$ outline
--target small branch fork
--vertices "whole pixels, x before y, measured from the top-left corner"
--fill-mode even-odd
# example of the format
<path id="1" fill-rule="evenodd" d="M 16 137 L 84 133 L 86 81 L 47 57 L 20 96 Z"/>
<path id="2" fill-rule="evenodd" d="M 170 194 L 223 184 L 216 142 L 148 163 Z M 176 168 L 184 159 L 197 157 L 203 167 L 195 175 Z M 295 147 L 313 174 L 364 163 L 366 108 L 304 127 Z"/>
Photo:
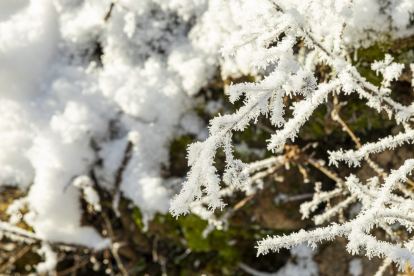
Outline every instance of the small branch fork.
<path id="1" fill-rule="evenodd" d="M 338 101 L 338 97 L 335 93 L 334 98 L 334 107 L 331 112 L 331 116 L 334 121 L 337 121 L 352 139 L 356 145 L 359 150 L 362 146 L 358 139 L 348 126 L 342 119 L 339 115 L 339 112 L 342 107 L 346 105 L 346 102 L 339 103 Z M 370 167 L 378 174 L 378 177 L 386 178 L 388 175 L 383 168 L 382 168 L 368 156 L 365 156 L 365 159 Z M 406 182 L 413 187 L 414 187 L 414 182 L 411 180 L 407 178 Z"/>

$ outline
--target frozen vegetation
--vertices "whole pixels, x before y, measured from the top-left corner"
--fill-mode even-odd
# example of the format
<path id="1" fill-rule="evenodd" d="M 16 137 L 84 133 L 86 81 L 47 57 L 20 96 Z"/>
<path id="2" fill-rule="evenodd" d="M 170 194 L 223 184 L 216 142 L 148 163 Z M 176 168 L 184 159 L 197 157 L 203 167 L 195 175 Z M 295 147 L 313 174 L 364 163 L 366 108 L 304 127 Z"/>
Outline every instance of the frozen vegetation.
<path id="1" fill-rule="evenodd" d="M 345 168 L 368 163 L 377 176 L 363 182 L 351 173 L 345 179 L 330 173 L 337 186 L 331 191 L 322 191 L 320 182 L 315 182 L 315 193 L 299 209 L 305 219 L 311 217 L 320 205 L 340 196 L 342 200 L 314 216 L 315 225 L 323 225 L 308 231 L 303 230 L 286 236 L 270 236 L 258 242 L 258 256 L 286 248 L 299 259 L 296 263 L 289 262 L 274 275 L 316 275 L 318 271 L 310 250 L 323 241 L 345 236 L 349 253 L 384 258 L 384 263 L 377 275 L 391 262 L 403 271 L 414 263 L 414 240 L 401 238 L 395 228 L 396 222 L 410 232 L 414 225 L 414 197 L 406 182 L 414 167 L 414 159 L 407 159 L 401 167 L 395 167 L 389 172 L 370 159 L 370 155 L 414 142 L 412 123 L 414 105 L 397 102 L 393 96 L 393 86 L 405 69 L 414 68 L 414 59 L 403 65 L 388 54 L 379 57 L 369 68 L 382 79 L 380 85 L 370 82 L 357 70 L 358 50 L 374 46 L 385 41 L 397 41 L 414 35 L 414 2 L 410 0 L 313 0 L 116 0 L 3 0 L 0 5 L 0 186 L 18 188 L 24 194 L 7 207 L 8 221 L 0 221 L 0 233 L 11 240 L 42 244 L 38 253 L 43 259 L 37 266 L 37 273 L 52 273 L 58 263 L 55 244 L 82 246 L 96 251 L 110 249 L 119 264 L 116 250 L 120 245 L 90 226 L 80 223 L 83 213 L 80 197 L 98 214 L 103 210 L 98 191 L 103 190 L 112 195 L 112 207 L 117 215 L 120 198 L 126 198 L 141 211 L 144 231 L 157 213 L 179 216 L 193 213 L 209 223 L 200 239 L 207 238 L 213 229 L 225 230 L 237 206 L 226 206 L 224 198 L 241 190 L 248 197 L 264 188 L 263 180 L 281 166 L 287 167 L 292 157 L 288 154 L 299 132 L 319 106 L 334 101 L 332 120 L 343 123 L 337 112 L 354 93 L 365 102 L 365 109 L 388 113 L 390 119 L 403 126 L 402 132 L 363 145 L 355 138 L 357 149 L 328 149 L 329 164 Z M 240 106 L 234 113 L 223 114 L 211 120 L 207 131 L 205 123 L 194 111 L 200 90 L 218 77 L 234 80 L 249 75 L 256 81 L 231 84 L 226 88 L 226 97 Z M 258 123 L 260 117 L 267 121 L 274 132 L 267 142 L 267 149 L 272 155 L 248 165 L 234 156 L 233 134 Z M 199 140 L 188 147 L 189 172 L 182 184 L 176 186 L 177 178 L 164 178 L 161 168 L 169 166 L 169 147 L 176 136 L 192 134 Z M 327 224 L 332 218 L 353 206 L 357 201 L 363 205 L 354 218 Z M 383 242 L 369 232 L 375 227 L 383 229 L 391 238 Z M 219 148 L 224 152 L 225 171 L 218 171 L 215 158 Z M 361 275 L 361 263 L 356 259 L 350 263 L 351 275 Z M 315 75 L 322 64 L 332 70 L 323 80 Z M 241 263 L 239 268 L 253 275 L 269 275 Z M 328 174 L 336 168 L 310 158 Z M 205 109 L 214 114 L 220 107 L 220 103 L 209 102 Z"/>

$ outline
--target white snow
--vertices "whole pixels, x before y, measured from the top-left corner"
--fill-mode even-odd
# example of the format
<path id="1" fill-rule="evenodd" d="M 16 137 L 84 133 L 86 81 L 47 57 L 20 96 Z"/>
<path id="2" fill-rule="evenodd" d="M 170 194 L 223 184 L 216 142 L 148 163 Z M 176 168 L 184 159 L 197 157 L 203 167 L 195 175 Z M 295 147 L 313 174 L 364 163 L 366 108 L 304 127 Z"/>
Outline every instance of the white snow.
<path id="1" fill-rule="evenodd" d="M 340 57 L 345 44 L 358 47 L 375 42 L 391 28 L 386 23 L 389 17 L 394 39 L 413 34 L 413 28 L 407 28 L 414 6 L 410 0 L 397 1 L 384 11 L 379 0 L 356 0 L 353 8 L 347 1 L 280 1 L 284 12 L 277 12 L 272 2 L 265 0 L 222 1 L 218 0 L 118 0 L 1 0 L 0 7 L 0 186 L 15 186 L 27 192 L 27 196 L 10 208 L 11 224 L 22 219 L 32 228 L 37 238 L 44 242 L 41 252 L 47 261 L 37 267 L 42 273 L 53 269 L 56 257 L 48 247 L 48 243 L 59 242 L 82 245 L 97 249 L 108 246 L 110 242 L 91 227 L 81 225 L 80 196 L 99 211 L 99 196 L 92 186 L 97 185 L 113 193 L 118 191 L 140 208 L 145 222 L 153 217 L 156 212 L 167 212 L 169 207 L 174 216 L 187 213 L 193 200 L 208 193 L 210 208 L 224 208 L 220 191 L 220 180 L 213 165 L 215 152 L 219 146 L 224 147 L 227 163 L 225 177 L 227 183 L 239 188 L 250 181 L 245 172 L 246 165 L 232 156 L 231 130 L 242 130 L 260 115 L 269 114 L 272 123 L 281 128 L 271 139 L 268 149 L 278 151 L 289 138 L 293 140 L 300 128 L 326 96 L 342 87 L 346 93 L 357 93 L 369 100 L 368 105 L 379 109 L 382 100 L 386 100 L 395 112 L 398 122 L 407 121 L 413 107 L 404 107 L 388 98 L 389 81 L 398 77 L 403 67 L 387 58 L 373 66 L 387 79 L 382 90 L 372 87 Z M 177 134 L 190 133 L 201 139 L 207 137 L 205 125 L 190 111 L 194 104 L 193 98 L 215 75 L 220 68 L 221 77 L 264 74 L 258 83 L 231 85 L 228 89 L 232 103 L 244 95 L 246 104 L 236 113 L 215 118 L 211 123 L 209 136 L 205 142 L 192 145 L 189 152 L 189 163 L 192 169 L 181 193 L 170 203 L 172 192 L 161 175 L 161 167 L 168 164 L 168 146 Z M 319 56 L 335 68 L 338 78 L 331 82 L 318 85 L 311 71 L 319 60 Z M 294 105 L 293 119 L 285 121 L 283 97 L 300 93 L 305 99 Z M 305 38 L 310 48 L 309 53 L 299 62 L 292 49 L 298 37 Z M 75 180 L 89 178 L 93 169 L 98 183 L 72 185 Z M 361 148 L 359 157 L 348 161 L 357 163 L 360 158 L 384 145 Z M 129 162 L 122 168 L 128 143 L 132 145 Z M 206 110 L 217 113 L 222 103 L 206 105 Z M 286 36 L 274 47 L 269 47 L 282 32 Z M 380 97 L 364 92 L 360 85 L 374 90 Z M 29 212 L 21 218 L 18 211 L 25 205 Z M 341 42 L 340 29 L 344 22 L 348 23 Z M 122 183 L 115 183 L 119 168 L 122 172 Z M 314 48 L 312 40 L 321 38 L 325 41 Z M 401 135 L 392 142 L 410 141 Z M 329 49 L 332 55 L 323 54 L 323 49 Z M 388 200 L 385 194 L 377 205 Z M 341 153 L 337 159 L 349 158 Z"/>
<path id="2" fill-rule="evenodd" d="M 349 263 L 349 274 L 351 274 L 353 276 L 361 276 L 363 271 L 362 268 L 362 260 L 359 258 L 353 258 Z"/>

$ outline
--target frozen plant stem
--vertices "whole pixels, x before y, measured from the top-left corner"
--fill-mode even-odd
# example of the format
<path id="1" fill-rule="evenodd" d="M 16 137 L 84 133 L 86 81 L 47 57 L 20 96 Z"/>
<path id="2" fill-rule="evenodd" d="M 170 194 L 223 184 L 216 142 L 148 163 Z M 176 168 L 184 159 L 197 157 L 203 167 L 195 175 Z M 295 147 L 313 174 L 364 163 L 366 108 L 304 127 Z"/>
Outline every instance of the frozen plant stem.
<path id="1" fill-rule="evenodd" d="M 219 147 L 224 147 L 226 156 L 226 169 L 223 179 L 226 184 L 232 187 L 229 191 L 239 188 L 246 192 L 247 197 L 235 207 L 250 199 L 258 187 L 263 188 L 263 179 L 271 174 L 275 165 L 263 166 L 266 162 L 251 165 L 261 169 L 250 169 L 232 156 L 231 135 L 232 130 L 243 130 L 253 120 L 261 128 L 272 134 L 268 142 L 268 150 L 278 154 L 284 150 L 288 139 L 294 141 L 300 129 L 310 118 L 318 106 L 327 101 L 330 94 L 334 96 L 334 107 L 331 113 L 332 118 L 339 123 L 356 144 L 357 150 L 329 152 L 330 164 L 338 165 L 339 160 L 357 166 L 363 158 L 378 175 L 362 183 L 353 175 L 346 176 L 346 181 L 303 152 L 295 152 L 292 158 L 284 154 L 285 164 L 296 164 L 304 177 L 308 180 L 308 174 L 304 165 L 308 163 L 322 172 L 338 184 L 333 191 L 321 191 L 322 183 L 316 183 L 313 199 L 300 205 L 303 217 L 307 218 L 323 202 L 330 204 L 331 198 L 338 197 L 340 202 L 314 217 L 315 224 L 321 224 L 339 214 L 341 224 L 334 224 L 311 231 L 301 231 L 288 236 L 269 238 L 258 243 L 258 255 L 291 247 L 307 241 L 312 247 L 324 240 L 331 240 L 342 235 L 348 239 L 347 250 L 353 255 L 364 249 L 368 257 L 378 256 L 388 258 L 404 270 L 405 265 L 414 261 L 409 244 L 402 242 L 388 227 L 397 222 L 410 230 L 414 228 L 414 220 L 410 210 L 414 210 L 414 202 L 410 196 L 410 191 L 402 186 L 402 182 L 412 183 L 407 177 L 413 168 L 414 161 L 409 159 L 399 168 L 387 173 L 371 159 L 368 155 L 414 141 L 412 131 L 408 126 L 405 133 L 393 136 L 376 143 L 363 145 L 339 115 L 339 109 L 346 104 L 338 102 L 339 92 L 347 95 L 354 93 L 367 100 L 366 105 L 379 112 L 386 110 L 390 117 L 394 116 L 398 124 L 407 124 L 414 113 L 414 105 L 404 106 L 391 98 L 391 81 L 398 80 L 404 65 L 394 62 L 390 55 L 385 55 L 385 60 L 372 62 L 371 69 L 384 78 L 379 88 L 365 79 L 350 62 L 348 45 L 344 43 L 348 27 L 353 15 L 353 9 L 360 4 L 352 0 L 325 8 L 326 14 L 334 14 L 338 17 L 334 30 L 338 32 L 323 37 L 316 28 L 317 22 L 312 22 L 312 9 L 325 9 L 313 2 L 306 3 L 296 8 L 281 1 L 263 0 L 263 11 L 243 20 L 247 27 L 234 35 L 222 49 L 223 57 L 239 57 L 246 47 L 251 47 L 250 66 L 269 71 L 260 82 L 231 85 L 228 90 L 230 101 L 234 102 L 244 96 L 244 106 L 235 113 L 213 119 L 210 125 L 210 137 L 205 141 L 190 145 L 188 158 L 191 169 L 180 193 L 171 202 L 170 211 L 174 217 L 188 213 L 193 200 L 208 204 L 209 209 L 223 208 L 220 178 L 213 164 L 216 151 Z M 332 74 L 318 83 L 306 62 L 299 63 L 292 49 L 296 46 L 298 39 L 303 40 L 306 47 L 318 61 L 315 65 L 323 63 L 332 68 Z M 344 222 L 343 211 L 357 201 L 362 203 L 362 210 L 354 219 Z M 383 228 L 397 244 L 377 240 L 370 232 L 375 226 Z M 293 98 L 299 95 L 299 100 L 291 104 L 292 116 L 287 120 L 285 113 L 285 97 Z M 269 129 L 257 118 L 264 114 L 276 130 Z M 398 187 L 408 198 L 393 193 Z M 265 17 L 267 22 L 259 26 L 255 21 Z M 325 16 L 322 12 L 317 14 L 322 22 Z M 251 183 L 259 183 L 254 189 Z M 302 158 L 294 157 L 296 153 Z"/>

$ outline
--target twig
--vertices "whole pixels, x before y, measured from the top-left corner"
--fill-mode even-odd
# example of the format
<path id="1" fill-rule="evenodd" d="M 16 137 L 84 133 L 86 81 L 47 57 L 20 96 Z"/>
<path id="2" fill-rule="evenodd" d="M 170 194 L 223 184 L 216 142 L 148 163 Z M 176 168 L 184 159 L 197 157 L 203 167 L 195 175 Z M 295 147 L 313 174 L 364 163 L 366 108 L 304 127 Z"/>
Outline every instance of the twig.
<path id="1" fill-rule="evenodd" d="M 16 255 L 9 258 L 9 260 L 0 267 L 0 272 L 2 272 L 6 270 L 11 266 L 25 254 L 29 251 L 31 247 L 30 245 L 26 245 L 23 249 L 19 251 Z"/>
<path id="2" fill-rule="evenodd" d="M 88 258 L 87 258 L 80 262 L 78 262 L 73 266 L 69 268 L 64 270 L 57 273 L 58 276 L 63 276 L 71 273 L 86 265 L 90 262 Z"/>
<path id="3" fill-rule="evenodd" d="M 0 231 L 2 231 L 6 237 L 10 238 L 11 240 L 15 240 L 17 239 L 26 243 L 29 245 L 40 244 L 43 240 L 36 235 L 35 233 L 31 232 L 28 231 L 19 227 L 14 226 L 4 222 L 0 222 Z M 78 248 L 84 249 L 88 247 L 67 244 L 61 243 L 50 243 L 54 246 L 58 247 L 59 249 L 66 250 L 71 250 L 80 249 Z"/>
<path id="4" fill-rule="evenodd" d="M 113 1 L 110 5 L 110 6 L 107 12 L 104 17 L 104 21 L 107 21 L 111 15 L 114 7 L 116 3 L 117 5 L 117 6 L 125 10 L 129 11 L 130 9 L 120 3 L 116 1 Z"/>
<path id="5" fill-rule="evenodd" d="M 322 166 L 313 158 L 309 156 L 305 156 L 306 161 L 319 170 L 327 176 L 333 180 L 337 183 L 341 184 L 342 186 L 346 187 L 346 185 L 344 181 L 334 172 L 331 171 L 323 166 Z"/>
<path id="6" fill-rule="evenodd" d="M 158 247 L 158 237 L 155 237 L 153 241 L 152 252 L 153 261 L 156 262 L 158 262 L 157 245 Z"/>
<path id="7" fill-rule="evenodd" d="M 122 176 L 131 158 L 131 154 L 133 147 L 133 145 L 131 141 L 128 141 L 128 143 L 126 147 L 124 152 L 124 156 L 120 168 L 119 166 L 118 170 L 116 174 L 115 181 L 114 193 L 116 193 L 119 189 L 119 187 L 122 181 Z"/>
<path id="8" fill-rule="evenodd" d="M 101 213 L 106 225 L 111 241 L 111 249 L 110 247 L 111 252 L 114 257 L 115 261 L 116 261 L 119 268 L 124 276 L 128 275 L 128 273 L 125 268 L 122 262 L 118 253 L 117 249 L 114 244 L 115 242 L 115 238 L 111 224 L 110 220 L 109 219 L 104 211 L 101 212 Z"/>
<path id="9" fill-rule="evenodd" d="M 107 21 L 109 18 L 112 12 L 113 8 L 115 4 L 113 1 L 110 5 L 110 6 L 107 13 L 106 14 L 104 18 L 104 21 Z"/>
<path id="10" fill-rule="evenodd" d="M 133 150 L 133 145 L 131 141 L 128 141 L 128 143 L 126 147 L 124 152 L 124 156 L 121 164 L 116 173 L 114 186 L 113 195 L 112 207 L 117 217 L 121 216 L 120 215 L 118 208 L 118 204 L 120 199 L 120 193 L 119 188 L 122 181 L 123 172 L 124 172 L 131 158 L 132 148 Z"/>
<path id="11" fill-rule="evenodd" d="M 276 132 L 274 130 L 267 126 L 261 123 L 260 119 L 257 124 L 258 127 L 270 134 L 275 134 Z"/>
<path id="12" fill-rule="evenodd" d="M 233 211 L 236 211 L 241 208 L 250 200 L 257 194 L 255 193 L 253 194 L 252 194 L 246 197 L 235 205 L 233 209 Z"/>
<path id="13" fill-rule="evenodd" d="M 343 121 L 339 115 L 339 112 L 342 106 L 346 104 L 347 103 L 343 103 L 339 104 L 338 103 L 337 95 L 335 93 L 334 103 L 334 107 L 331 112 L 332 119 L 338 122 L 342 127 L 348 134 L 352 139 L 358 148 L 361 148 L 362 146 L 358 139 L 355 135 L 349 128 L 345 122 Z M 365 159 L 371 168 L 377 173 L 379 177 L 384 177 L 387 175 L 384 175 L 384 170 L 369 157 L 365 155 Z"/>
<path id="14" fill-rule="evenodd" d="M 414 182 L 411 180 L 407 178 L 406 182 L 413 187 L 414 187 Z"/>
<path id="15" fill-rule="evenodd" d="M 312 33 L 298 22 L 299 28 L 305 35 L 307 39 L 311 41 L 315 48 L 324 53 L 332 62 L 342 60 L 341 58 L 331 51 L 324 46 L 321 41 L 316 38 Z M 369 82 L 359 74 L 357 70 L 349 70 L 348 72 L 356 82 L 360 89 L 367 92 L 373 96 L 377 96 L 381 97 L 379 91 L 377 91 L 378 87 Z M 404 107 L 396 104 L 392 98 L 388 97 L 382 97 L 382 104 L 385 104 L 384 108 L 388 108 L 395 111 L 402 111 Z M 286 14 L 282 7 L 277 4 L 274 0 L 270 0 L 274 6 L 276 10 L 284 14 Z M 411 112 L 410 116 L 414 115 Z"/>

